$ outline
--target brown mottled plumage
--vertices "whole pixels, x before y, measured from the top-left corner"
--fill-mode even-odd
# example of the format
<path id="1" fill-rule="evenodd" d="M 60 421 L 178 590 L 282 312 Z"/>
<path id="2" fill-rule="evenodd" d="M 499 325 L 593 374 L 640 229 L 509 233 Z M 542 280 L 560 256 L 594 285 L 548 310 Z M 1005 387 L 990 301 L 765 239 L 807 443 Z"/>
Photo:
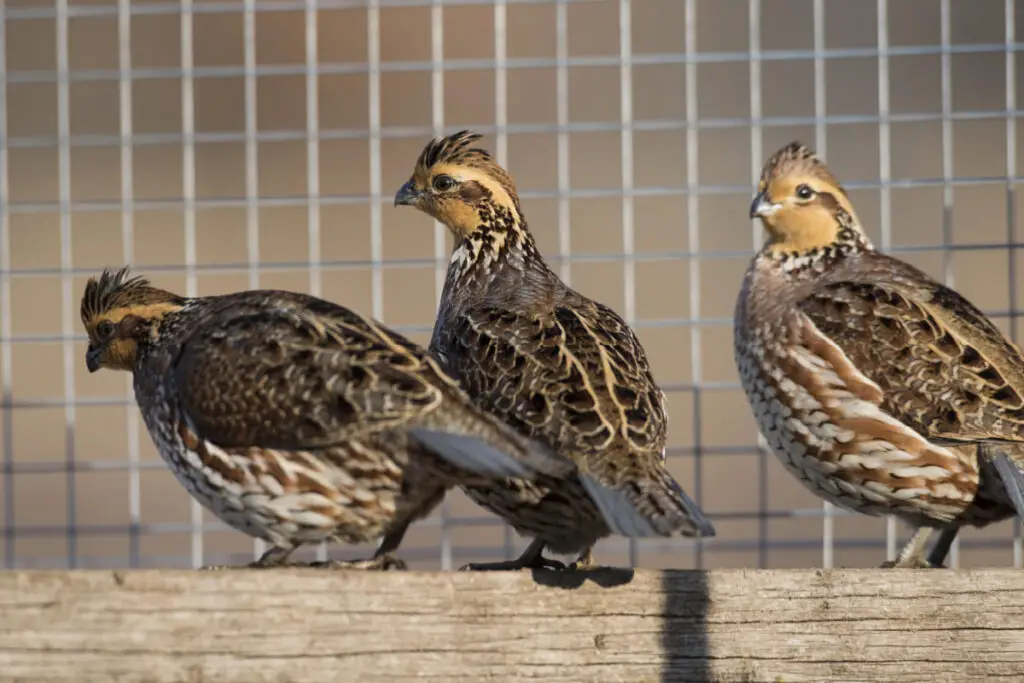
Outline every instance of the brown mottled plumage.
<path id="1" fill-rule="evenodd" d="M 393 555 L 410 523 L 430 512 L 451 486 L 511 475 L 578 478 L 572 462 L 525 438 L 475 406 L 425 350 L 373 320 L 326 301 L 299 293 L 259 290 L 212 297 L 186 298 L 153 287 L 124 269 L 87 282 L 80 313 L 90 341 L 86 357 L 90 372 L 105 367 L 133 372 L 136 398 L 151 436 L 172 472 L 194 497 L 226 523 L 273 546 L 254 566 L 281 565 L 298 545 L 326 540 L 360 543 L 386 537 L 373 560 L 328 565 L 368 568 L 402 566 Z"/>
<path id="2" fill-rule="evenodd" d="M 940 565 L 961 525 L 982 526 L 1024 512 L 1023 476 L 1015 463 L 1024 464 L 1024 359 L 1018 349 L 971 303 L 910 265 L 875 251 L 864 233 L 845 190 L 812 151 L 795 142 L 776 153 L 766 164 L 750 213 L 763 221 L 769 239 L 747 271 L 735 313 L 735 351 L 739 374 L 762 433 L 784 464 L 818 495 L 838 505 L 872 515 L 895 514 L 920 530 L 891 566 Z M 924 544 L 934 527 L 944 530 L 927 563 L 924 559 Z"/>
<path id="3" fill-rule="evenodd" d="M 713 527 L 664 468 L 666 421 L 663 394 L 655 383 L 642 348 L 631 328 L 609 308 L 587 298 L 565 285 L 544 262 L 526 225 L 512 178 L 475 144 L 480 136 L 465 131 L 427 144 L 409 181 L 397 193 L 395 203 L 412 205 L 446 224 L 456 239 L 430 348 L 480 405 L 525 434 L 572 458 L 584 472 L 627 495 L 644 521 L 631 527 L 607 525 L 588 493 L 575 481 L 504 479 L 463 487 L 473 500 L 508 520 L 520 533 L 537 537 L 523 556 L 513 562 L 470 566 L 479 569 L 561 565 L 542 558 L 545 546 L 560 554 L 578 553 L 577 568 L 589 565 L 594 543 L 613 532 L 631 536 L 713 535 Z"/>

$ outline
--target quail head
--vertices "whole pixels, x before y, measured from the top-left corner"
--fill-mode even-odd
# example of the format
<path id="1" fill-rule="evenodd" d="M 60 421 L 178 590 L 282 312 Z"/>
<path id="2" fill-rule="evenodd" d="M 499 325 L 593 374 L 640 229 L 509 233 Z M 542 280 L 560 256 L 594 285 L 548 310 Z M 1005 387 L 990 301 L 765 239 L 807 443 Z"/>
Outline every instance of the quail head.
<path id="1" fill-rule="evenodd" d="M 384 538 L 373 560 L 331 563 L 329 567 L 386 568 L 403 566 L 394 555 L 409 524 L 428 514 L 452 486 L 511 476 L 580 480 L 575 463 L 530 440 L 478 408 L 425 350 L 372 319 L 316 297 L 284 291 L 254 290 L 219 296 L 188 298 L 154 287 L 143 277 L 130 277 L 127 268 L 89 280 L 81 304 L 81 318 L 90 339 L 85 361 L 91 373 L 103 368 L 132 372 L 136 400 L 150 434 L 167 465 L 190 494 L 229 526 L 267 542 L 272 547 L 253 566 L 281 566 L 297 546 L 327 540 L 356 544 Z M 588 489 L 611 509 L 629 509 L 622 496 L 585 476 Z"/>
<path id="2" fill-rule="evenodd" d="M 419 157 L 410 180 L 396 193 L 395 205 L 411 205 L 444 223 L 455 238 L 430 349 L 479 405 L 524 434 L 571 458 L 582 471 L 629 497 L 643 524 L 610 524 L 599 503 L 576 480 L 538 477 L 531 481 L 515 477 L 461 485 L 472 500 L 503 517 L 521 534 L 535 538 L 521 557 L 511 562 L 469 565 L 467 569 L 497 569 L 562 565 L 543 556 L 545 547 L 558 554 L 577 554 L 575 569 L 590 566 L 595 542 L 613 533 L 628 536 L 713 536 L 713 526 L 665 469 L 666 414 L 664 396 L 652 376 L 645 353 L 632 329 L 613 310 L 576 292 L 560 280 L 543 260 L 527 225 L 512 178 L 484 149 L 474 146 L 481 136 L 465 131 L 428 143 Z"/>
<path id="3" fill-rule="evenodd" d="M 1024 512 L 1024 361 L 1019 350 L 973 304 L 912 266 L 873 249 L 845 190 L 821 160 L 804 146 L 795 142 L 779 150 L 765 165 L 749 214 L 763 223 L 768 238 L 746 272 L 735 312 L 734 343 L 739 375 L 760 430 L 786 468 L 817 495 L 840 506 L 870 515 L 896 515 L 918 530 L 894 560 L 883 566 L 915 567 L 940 565 L 960 527 L 986 525 Z M 934 528 L 943 531 L 927 560 L 925 545 Z"/>

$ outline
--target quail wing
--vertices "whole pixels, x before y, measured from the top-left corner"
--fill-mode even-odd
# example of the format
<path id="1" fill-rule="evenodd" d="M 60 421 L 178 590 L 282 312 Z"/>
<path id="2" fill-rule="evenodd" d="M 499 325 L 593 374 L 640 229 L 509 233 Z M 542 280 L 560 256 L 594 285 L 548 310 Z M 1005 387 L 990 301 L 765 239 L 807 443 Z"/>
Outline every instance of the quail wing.
<path id="1" fill-rule="evenodd" d="M 414 343 L 344 308 L 319 304 L 303 306 L 278 301 L 278 305 L 256 310 L 227 306 L 220 309 L 182 345 L 172 372 L 186 417 L 197 434 L 222 447 L 258 446 L 288 450 L 316 449 L 387 430 L 404 429 L 439 456 L 458 467 L 486 476 L 527 476 L 535 472 L 564 477 L 575 472 L 575 465 L 541 445 L 529 442 L 472 407 L 461 392 Z M 517 448 L 496 448 L 506 440 Z"/>
<path id="2" fill-rule="evenodd" d="M 681 530 L 688 535 L 714 536 L 712 524 L 662 466 L 651 467 L 639 453 L 647 453 L 656 463 L 664 460 L 665 419 L 661 419 L 664 396 L 637 360 L 644 356 L 638 340 L 626 324 L 614 324 L 617 316 L 604 306 L 589 305 L 601 315 L 598 323 L 584 306 L 556 306 L 554 316 L 543 316 L 501 308 L 474 307 L 435 333 L 450 341 L 444 346 L 449 366 L 484 407 L 532 437 L 566 445 L 566 452 L 582 453 L 576 464 L 599 482 L 622 493 L 647 524 L 610 524 L 616 532 L 634 536 L 662 536 Z M 631 448 L 613 447 L 617 428 Z M 619 412 L 618 420 L 607 419 L 609 411 Z"/>

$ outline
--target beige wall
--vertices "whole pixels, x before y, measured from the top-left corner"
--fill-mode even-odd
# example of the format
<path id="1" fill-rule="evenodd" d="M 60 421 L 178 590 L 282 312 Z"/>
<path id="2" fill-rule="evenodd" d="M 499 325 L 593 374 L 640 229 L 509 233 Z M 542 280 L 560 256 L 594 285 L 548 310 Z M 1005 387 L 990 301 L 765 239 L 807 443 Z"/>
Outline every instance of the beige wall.
<path id="1" fill-rule="evenodd" d="M 53 19 L 7 19 L 6 50 L 10 228 L 10 306 L 13 407 L 0 427 L 13 445 L 15 554 L 0 563 L 33 566 L 66 564 L 69 484 L 75 488 L 74 518 L 80 527 L 110 527 L 108 533 L 81 533 L 76 547 L 81 565 L 123 565 L 128 562 L 129 484 L 127 423 L 137 419 L 124 375 L 86 373 L 76 302 L 87 274 L 125 261 L 121 210 L 120 148 L 77 143 L 120 133 L 117 79 L 77 80 L 69 86 L 71 202 L 109 202 L 105 211 L 75 210 L 71 215 L 72 300 L 61 309 L 61 214 L 55 209 L 27 214 L 23 205 L 59 200 L 58 101 L 56 83 L 23 83 L 27 76 L 55 74 L 58 39 Z M 750 63 L 742 58 L 698 62 L 696 112 L 704 124 L 691 151 L 681 125 L 634 133 L 636 186 L 673 189 L 668 194 L 635 198 L 635 249 L 646 255 L 664 254 L 636 265 L 636 317 L 658 377 L 670 394 L 672 470 L 694 492 L 694 445 L 704 448 L 700 492 L 706 511 L 736 518 L 717 521 L 719 538 L 704 547 L 703 566 L 819 566 L 822 522 L 812 516 L 757 519 L 760 511 L 819 511 L 821 505 L 789 477 L 774 458 L 754 451 L 755 429 L 734 374 L 728 321 L 753 234 L 746 216 L 752 177 L 750 114 Z M 131 152 L 135 210 L 131 262 L 165 287 L 184 290 L 184 231 L 180 80 L 152 77 L 181 66 L 180 16 L 139 14 L 131 20 L 132 127 L 142 137 Z M 320 144 L 322 294 L 347 305 L 372 311 L 369 142 L 368 75 L 355 73 L 318 77 L 320 128 L 345 133 Z M 257 144 L 259 196 L 294 199 L 291 206 L 262 206 L 257 214 L 260 286 L 309 289 L 304 75 L 263 75 L 257 80 L 256 117 L 260 134 L 291 131 L 290 139 Z M 431 127 L 431 72 L 395 70 L 395 63 L 430 59 L 429 8 L 381 9 L 381 170 L 385 200 L 404 181 Z M 200 142 L 195 149 L 197 290 L 203 295 L 248 287 L 244 142 Z M 1007 312 L 1011 289 L 1007 243 L 1007 184 L 995 182 L 955 186 L 951 216 L 952 243 L 992 246 L 946 254 L 934 249 L 906 256 L 938 277 L 947 263 L 956 285 L 986 311 Z M 642 128 L 687 117 L 683 1 L 633 0 L 633 115 Z M 383 267 L 383 319 L 425 342 L 436 302 L 433 227 L 423 215 L 385 205 L 381 210 L 383 259 L 421 262 Z M 875 3 L 826 1 L 825 46 L 866 55 L 826 61 L 828 115 L 872 117 L 878 110 Z M 557 136 L 550 131 L 509 135 L 507 162 L 526 198 L 524 207 L 546 253 L 558 253 L 558 200 L 545 195 L 557 187 Z M 953 174 L 959 178 L 995 178 L 1006 174 L 1006 122 L 996 116 L 952 122 Z M 951 56 L 952 108 L 956 112 L 1003 111 L 1006 104 L 1003 52 Z M 943 243 L 943 189 L 935 187 L 892 190 L 892 245 L 937 247 Z M 570 188 L 579 191 L 621 188 L 620 134 L 613 131 L 569 133 Z M 893 115 L 942 112 L 940 56 L 890 56 L 890 102 Z M 765 61 L 761 67 L 763 116 L 801 118 L 814 116 L 813 60 Z M 620 121 L 620 68 L 576 65 L 568 70 L 568 112 L 571 123 Z M 853 187 L 878 180 L 879 125 L 871 121 L 827 126 L 827 160 Z M 572 252 L 593 255 L 622 253 L 621 198 L 570 198 Z M 942 123 L 891 123 L 891 172 L 896 179 L 942 178 Z M 445 71 L 443 105 L 447 127 L 494 125 L 494 70 L 488 68 Z M 141 430 L 140 524 L 188 524 L 190 500 L 168 473 Z M 619 2 L 574 2 L 567 8 L 569 57 L 619 57 Z M 557 119 L 556 70 L 544 66 L 508 70 L 508 122 L 552 127 Z M 195 126 L 202 134 L 245 130 L 245 79 L 232 76 L 195 79 Z M 697 48 L 703 57 L 748 51 L 748 3 L 735 0 L 697 1 Z M 366 9 L 320 10 L 318 60 L 358 72 L 367 59 Z M 492 58 L 494 8 L 483 4 L 443 9 L 444 55 L 454 61 Z M 198 70 L 244 63 L 243 15 L 230 12 L 194 15 L 195 65 Z M 556 6 L 508 4 L 508 58 L 552 60 L 556 53 Z M 255 47 L 259 66 L 301 65 L 305 58 L 303 13 L 267 11 L 255 15 Z M 72 71 L 118 69 L 117 18 L 75 17 L 68 25 L 68 58 Z M 808 50 L 813 47 L 812 0 L 762 0 L 761 49 Z M 938 0 L 889 2 L 889 39 L 894 48 L 940 43 Z M 850 516 L 835 520 L 837 565 L 868 566 L 881 561 L 884 521 Z M 1003 2 L 953 2 L 953 43 L 1001 44 L 1004 39 Z M 624 311 L 622 262 L 583 262 L 571 265 L 574 286 Z M 187 564 L 190 536 L 146 528 L 139 543 L 144 564 Z M 490 557 L 504 542 L 498 525 L 469 525 L 451 530 L 457 562 Z M 65 432 L 63 346 L 34 338 L 60 337 L 66 319 L 76 335 L 70 373 L 77 399 L 112 403 L 77 407 L 73 431 Z M 690 318 L 691 270 L 699 268 L 700 378 L 712 386 L 694 397 L 694 326 L 656 322 Z M 1001 550 L 964 550 L 962 564 L 1009 564 L 1009 524 L 965 538 L 1005 541 Z M 439 528 L 425 525 L 410 535 L 405 550 L 424 567 L 437 566 Z M 251 541 L 232 531 L 210 531 L 204 537 L 208 561 L 251 551 Z M 641 565 L 691 567 L 698 561 L 690 546 L 670 548 L 644 544 Z M 764 126 L 761 157 L 795 137 L 814 142 L 811 125 Z M 875 239 L 879 238 L 879 191 L 865 188 L 852 194 Z M 683 189 L 689 181 L 734 189 L 701 197 L 696 222 L 690 224 Z M 600 546 L 601 561 L 626 562 L 625 543 L 615 539 Z M 487 514 L 454 495 L 447 506 L 454 516 L 485 518 Z M 77 463 L 97 463 L 70 477 L 62 470 L 69 439 Z M 696 152 L 698 177 L 687 178 L 687 152 Z M 9 12 L 44 3 L 8 0 Z M 72 2 L 73 7 L 110 7 L 116 2 Z M 173 134 L 165 144 L 150 144 L 159 133 Z"/>

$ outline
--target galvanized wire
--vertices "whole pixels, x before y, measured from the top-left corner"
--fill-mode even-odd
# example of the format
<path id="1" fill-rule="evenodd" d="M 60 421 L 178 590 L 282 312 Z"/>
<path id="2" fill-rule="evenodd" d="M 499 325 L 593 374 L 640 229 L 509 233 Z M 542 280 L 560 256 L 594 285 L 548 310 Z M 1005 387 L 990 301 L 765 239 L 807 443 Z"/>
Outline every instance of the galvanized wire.
<path id="1" fill-rule="evenodd" d="M 985 311 L 1017 334 L 1017 231 L 1017 132 L 1016 55 L 1024 46 L 1017 42 L 1015 0 L 1002 2 L 1005 28 L 1001 42 L 955 43 L 951 0 L 938 4 L 939 41 L 933 45 L 892 45 L 889 1 L 875 0 L 876 44 L 857 47 L 827 45 L 825 0 L 812 0 L 812 40 L 809 48 L 764 49 L 763 28 L 769 2 L 748 0 L 746 20 L 747 49 L 702 50 L 704 12 L 698 0 L 682 0 L 684 28 L 675 51 L 639 52 L 636 15 L 644 0 L 301 0 L 79 4 L 61 0 L 49 7 L 0 7 L 0 46 L 22 21 L 52 21 L 57 42 L 54 69 L 13 68 L 8 49 L 0 50 L 0 457 L 3 546 L 4 566 L 196 566 L 217 561 L 246 561 L 264 550 L 260 543 L 242 557 L 227 554 L 210 537 L 227 527 L 206 517 L 198 503 L 191 502 L 187 521 L 145 521 L 141 476 L 162 470 L 162 463 L 146 458 L 128 378 L 122 396 L 95 396 L 74 377 L 84 336 L 76 321 L 78 279 L 95 271 L 75 261 L 80 216 L 108 211 L 119 216 L 122 261 L 132 262 L 140 248 L 139 212 L 180 211 L 183 251 L 145 269 L 152 275 L 182 276 L 186 295 L 198 294 L 201 277 L 243 274 L 247 287 L 259 287 L 270 275 L 304 272 L 310 293 L 333 298 L 324 285 L 325 273 L 368 272 L 370 314 L 388 321 L 384 276 L 401 271 L 431 271 L 438 296 L 447 270 L 447 241 L 443 227 L 435 223 L 430 250 L 413 257 L 387 257 L 384 237 L 385 205 L 391 201 L 385 182 L 385 142 L 425 139 L 451 130 L 445 98 L 460 71 L 493 72 L 493 120 L 477 121 L 470 127 L 494 138 L 492 150 L 503 165 L 518 135 L 549 134 L 554 146 L 551 186 L 530 185 L 520 193 L 524 202 L 553 202 L 555 242 L 549 260 L 567 283 L 579 278 L 581 264 L 613 264 L 621 268 L 622 315 L 642 333 L 674 329 L 690 348 L 677 362 L 688 378 L 662 384 L 665 391 L 690 398 L 686 432 L 667 453 L 671 463 L 689 459 L 690 492 L 699 503 L 715 499 L 707 481 L 711 463 L 744 462 L 743 478 L 757 478 L 757 500 L 712 509 L 716 523 L 749 522 L 754 531 L 741 539 L 722 534 L 711 541 L 635 542 L 612 538 L 605 544 L 641 566 L 649 553 L 693 549 L 695 566 L 707 566 L 712 553 L 750 553 L 751 562 L 766 567 L 777 552 L 821 549 L 821 565 L 834 566 L 837 549 L 863 549 L 894 556 L 898 543 L 897 526 L 891 521 L 877 537 L 838 534 L 836 522 L 852 515 L 829 505 L 779 505 L 767 482 L 777 466 L 761 438 L 755 443 L 710 444 L 708 415 L 715 400 L 738 393 L 739 384 L 706 371 L 713 349 L 705 335 L 731 325 L 731 319 L 707 309 L 708 275 L 724 264 L 748 258 L 762 240 L 760 225 L 753 225 L 749 249 L 710 249 L 704 209 L 712 198 L 728 197 L 742 215 L 769 147 L 765 138 L 780 129 L 807 127 L 826 159 L 836 126 L 873 126 L 878 132 L 878 167 L 867 177 L 846 179 L 849 190 L 876 190 L 880 201 L 880 248 L 907 256 L 941 254 L 942 278 L 952 286 L 957 255 L 985 251 L 1008 255 L 1007 306 Z M 438 528 L 437 548 L 410 547 L 408 556 L 451 568 L 460 558 L 501 559 L 516 553 L 517 539 L 507 528 L 487 545 L 465 544 L 455 532 L 472 527 L 500 529 L 500 520 L 485 514 L 457 514 L 449 503 L 422 526 Z M 959 188 L 1003 187 L 1007 216 L 1006 241 L 963 244 L 954 240 L 954 204 Z M 955 109 L 953 60 L 966 55 L 1002 56 L 1006 72 L 1003 108 Z M 953 142 L 958 123 L 987 122 L 1006 130 L 1005 175 L 958 177 Z M 876 62 L 878 110 L 855 114 L 828 112 L 827 65 L 858 59 Z M 894 244 L 893 197 L 897 191 L 933 187 L 941 194 L 941 233 L 929 244 Z M 936 59 L 942 100 L 937 111 L 893 112 L 892 62 L 911 57 Z M 813 109 L 786 116 L 766 116 L 765 65 L 798 62 L 813 64 Z M 898 177 L 893 170 L 895 125 L 936 125 L 941 129 L 941 170 L 933 177 Z M 92 460 L 75 448 L 83 408 L 122 407 L 127 431 L 124 458 Z M 12 282 L 60 280 L 60 331 L 17 329 L 12 312 Z M 232 142 L 244 149 L 242 196 L 212 196 L 197 187 L 197 148 Z M 368 150 L 365 193 L 327 193 L 321 176 L 322 144 L 335 141 L 364 141 Z M 236 130 L 197 130 L 196 88 L 209 79 L 239 79 L 245 113 Z M 366 127 L 338 127 L 321 122 L 322 77 L 363 76 L 367 81 Z M 123 523 L 84 524 L 78 515 L 87 494 L 78 476 L 93 472 L 124 472 L 128 480 Z M 386 75 L 419 73 L 430 80 L 430 115 L 412 125 L 389 125 L 383 112 Z M 14 390 L 15 351 L 47 345 L 60 346 L 62 391 L 29 397 Z M 180 26 L 180 64 L 156 67 L 133 64 L 134 21 L 163 15 Z M 686 292 L 677 292 L 681 313 L 659 317 L 641 316 L 640 277 L 643 266 L 666 262 L 687 269 Z M 244 214 L 244 248 L 221 263 L 201 258 L 196 217 L 211 209 L 235 209 Z M 24 460 L 15 451 L 15 411 L 62 410 L 63 452 Z M 33 476 L 64 477 L 67 504 L 62 524 L 28 522 L 16 516 L 18 482 Z M 269 131 L 258 118 L 260 98 L 271 76 L 293 76 L 304 81 L 305 124 Z M 71 160 L 77 150 L 116 150 L 120 164 L 118 197 L 77 199 Z M 369 254 L 353 258 L 324 258 L 325 209 L 366 206 Z M 581 135 L 603 133 L 617 138 L 619 182 L 603 187 L 581 186 L 571 160 Z M 322 61 L 319 50 L 328 39 L 317 20 L 329 9 L 365 14 L 366 58 L 355 61 Z M 573 108 L 573 74 L 600 66 L 617 71 L 618 116 L 586 121 Z M 72 87 L 104 83 L 116 86 L 119 121 L 114 133 L 74 133 Z M 105 18 L 117 24 L 117 68 L 94 68 L 74 62 L 69 29 L 75 20 Z M 20 265 L 13 245 L 11 222 L 35 216 L 54 217 L 59 229 L 59 260 L 46 267 Z M 644 118 L 638 105 L 639 68 L 678 66 L 684 109 L 676 117 Z M 141 132 L 133 119 L 139 81 L 159 81 L 180 92 L 181 126 L 177 131 Z M 157 200 L 140 194 L 134 173 L 140 151 L 157 146 L 173 148 L 181 161 L 181 195 Z M 641 172 L 640 136 L 649 133 L 677 134 L 685 143 L 685 182 L 650 184 Z M 237 16 L 243 40 L 238 64 L 196 65 L 196 18 Z M 654 197 L 677 202 L 686 220 L 684 246 L 646 251 L 641 247 L 640 203 Z M 750 138 L 750 169 L 727 183 L 708 181 L 702 162 L 708 133 L 732 131 Z M 703 66 L 744 65 L 749 76 L 749 110 L 738 116 L 702 116 L 701 107 L 718 85 L 702 73 Z M 389 14 L 423 7 L 430 52 L 421 59 L 386 60 L 382 25 Z M 45 134 L 10 131 L 11 90 L 25 85 L 55 88 L 56 130 Z M 11 197 L 11 151 L 52 150 L 57 161 L 53 196 L 29 198 Z M 618 247 L 598 253 L 572 229 L 575 201 L 617 199 Z M 536 69 L 552 72 L 552 120 L 513 121 L 510 76 Z M 257 23 L 287 13 L 301 15 L 302 58 L 294 63 L 268 63 L 259 55 Z M 261 185 L 261 169 L 276 162 L 261 146 L 278 141 L 304 146 L 304 190 L 292 196 L 275 195 Z M 283 207 L 301 208 L 308 247 L 298 260 L 265 253 L 263 211 Z M 510 12 L 525 6 L 551 6 L 551 56 L 520 56 L 512 49 Z M 451 57 L 445 17 L 472 6 L 492 9 L 477 31 L 494 39 L 492 55 Z M 577 54 L 571 40 L 591 28 L 573 19 L 577 10 L 602 5 L 612 8 L 617 30 L 601 54 Z M 1012 541 L 969 538 L 954 545 L 950 558 L 955 567 L 971 549 L 1011 548 L 1014 566 L 1024 566 L 1024 537 L 1017 523 Z M 82 555 L 83 538 L 127 537 L 127 557 Z M 779 538 L 774 523 L 801 519 L 821 520 L 819 539 Z M 143 552 L 145 539 L 188 536 L 188 555 Z M 18 549 L 33 539 L 60 539 L 62 555 L 40 558 Z M 393 327 L 405 333 L 429 333 L 427 320 Z"/>

